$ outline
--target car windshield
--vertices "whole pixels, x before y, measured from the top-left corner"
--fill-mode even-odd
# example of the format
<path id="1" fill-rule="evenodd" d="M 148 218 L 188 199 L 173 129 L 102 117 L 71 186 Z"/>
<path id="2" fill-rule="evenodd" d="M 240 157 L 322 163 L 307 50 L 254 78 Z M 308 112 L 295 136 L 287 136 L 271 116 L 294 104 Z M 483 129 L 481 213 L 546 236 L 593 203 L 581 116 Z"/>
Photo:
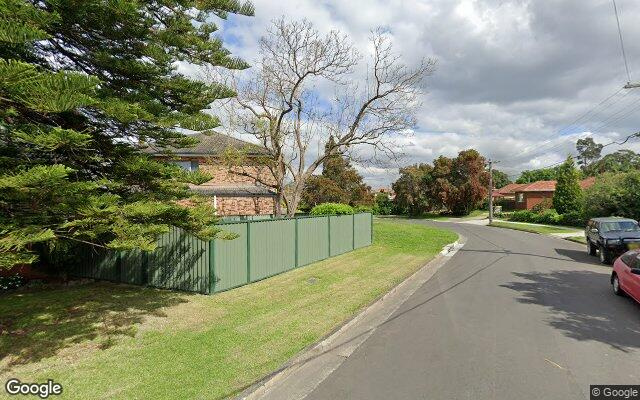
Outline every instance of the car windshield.
<path id="1" fill-rule="evenodd" d="M 613 222 L 602 222 L 600 225 L 600 231 L 604 232 L 617 231 L 636 231 L 640 230 L 639 224 L 634 221 L 617 221 Z"/>

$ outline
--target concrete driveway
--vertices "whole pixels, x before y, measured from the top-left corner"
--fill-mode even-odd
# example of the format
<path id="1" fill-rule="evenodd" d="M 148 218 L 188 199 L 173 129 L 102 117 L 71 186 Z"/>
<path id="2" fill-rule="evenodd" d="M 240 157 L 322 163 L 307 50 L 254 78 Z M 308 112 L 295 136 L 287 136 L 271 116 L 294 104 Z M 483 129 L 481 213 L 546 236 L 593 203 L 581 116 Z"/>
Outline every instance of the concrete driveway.
<path id="1" fill-rule="evenodd" d="M 584 246 L 556 238 L 504 229 L 466 224 L 433 223 L 456 230 L 467 238 L 467 244 L 426 283 L 418 290 L 348 358 L 305 398 L 312 400 L 343 399 L 518 399 L 589 399 L 589 384 L 640 384 L 640 307 L 629 299 L 613 296 L 609 283 L 610 267 L 600 265 L 595 257 L 587 256 Z"/>

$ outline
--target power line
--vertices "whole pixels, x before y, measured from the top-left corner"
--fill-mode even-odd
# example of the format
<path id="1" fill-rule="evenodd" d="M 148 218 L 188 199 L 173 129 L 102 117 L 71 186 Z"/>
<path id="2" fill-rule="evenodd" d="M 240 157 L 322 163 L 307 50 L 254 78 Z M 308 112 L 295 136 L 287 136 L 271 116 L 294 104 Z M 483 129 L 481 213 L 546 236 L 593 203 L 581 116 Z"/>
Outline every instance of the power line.
<path id="1" fill-rule="evenodd" d="M 602 146 L 603 148 L 606 147 L 613 145 L 622 145 L 627 143 L 631 139 L 636 137 L 640 137 L 640 131 L 629 135 L 619 142 L 617 141 L 612 141 Z M 537 170 L 550 168 L 561 164 L 565 162 L 565 160 L 561 160 L 561 161 L 548 165 L 541 167 L 535 169 Z M 519 173 L 509 174 L 508 177 L 513 177 L 521 175 L 522 172 Z"/>
<path id="2" fill-rule="evenodd" d="M 553 136 L 560 134 L 567 129 L 581 121 L 584 118 L 591 114 L 597 109 L 622 91 L 624 88 L 619 88 L 618 90 L 603 99 L 589 110 L 582 114 L 570 123 L 562 128 L 554 132 Z M 543 142 L 538 144 L 535 148 L 526 149 L 507 159 L 502 161 L 511 161 L 517 159 L 523 155 L 528 154 L 532 152 L 541 150 L 541 146 L 545 146 L 545 145 L 554 141 L 558 137 L 554 137 Z M 623 99 L 627 96 L 629 92 L 627 92 L 617 100 L 607 105 L 602 111 L 606 110 Z M 593 117 L 589 117 L 585 122 L 590 120 Z M 576 133 L 570 135 L 575 135 Z"/>
<path id="3" fill-rule="evenodd" d="M 622 54 L 627 75 L 628 81 L 628 83 L 631 83 L 631 77 L 626 54 L 624 45 L 623 38 L 618 12 L 617 6 L 615 0 L 612 0 L 614 8 L 619 36 L 620 43 Z"/>

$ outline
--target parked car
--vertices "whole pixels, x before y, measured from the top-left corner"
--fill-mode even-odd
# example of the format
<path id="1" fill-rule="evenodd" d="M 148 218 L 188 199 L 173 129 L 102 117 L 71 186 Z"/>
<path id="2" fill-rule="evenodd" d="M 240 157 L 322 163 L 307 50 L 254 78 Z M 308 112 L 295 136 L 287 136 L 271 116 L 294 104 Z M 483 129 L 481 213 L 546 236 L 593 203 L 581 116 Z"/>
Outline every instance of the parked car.
<path id="1" fill-rule="evenodd" d="M 611 282 L 615 295 L 622 295 L 627 294 L 635 300 L 640 303 L 640 251 L 636 250 L 632 250 L 624 254 L 615 261 L 611 278 Z"/>
<path id="2" fill-rule="evenodd" d="M 599 255 L 600 261 L 605 264 L 610 264 L 617 257 L 626 251 L 640 248 L 640 227 L 637 221 L 631 219 L 616 217 L 607 217 L 605 218 L 594 218 L 588 221 L 585 231 L 588 251 L 590 255 Z"/>

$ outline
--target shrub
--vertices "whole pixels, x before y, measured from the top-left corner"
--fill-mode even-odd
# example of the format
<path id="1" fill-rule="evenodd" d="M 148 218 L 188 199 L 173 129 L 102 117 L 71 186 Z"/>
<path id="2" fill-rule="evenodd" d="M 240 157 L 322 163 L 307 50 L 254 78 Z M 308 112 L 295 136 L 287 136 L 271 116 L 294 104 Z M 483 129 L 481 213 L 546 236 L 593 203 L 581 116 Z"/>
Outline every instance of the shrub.
<path id="1" fill-rule="evenodd" d="M 541 202 L 533 206 L 531 211 L 535 212 L 536 213 L 541 213 L 546 210 L 550 209 L 553 207 L 552 202 L 552 200 L 548 198 L 544 198 Z"/>
<path id="2" fill-rule="evenodd" d="M 354 213 L 373 213 L 373 208 L 369 206 L 361 205 L 360 205 L 353 207 Z"/>
<path id="3" fill-rule="evenodd" d="M 640 171 L 633 171 L 633 172 L 614 174 L 604 174 L 599 176 L 593 186 L 586 190 L 584 203 L 585 211 L 585 218 L 610 216 L 614 215 L 624 217 L 636 219 L 640 218 L 640 188 Z"/>
<path id="4" fill-rule="evenodd" d="M 511 216 L 510 220 L 518 222 L 534 222 L 536 215 L 535 213 L 529 210 L 521 210 L 517 211 L 514 211 L 511 215 Z"/>
<path id="5" fill-rule="evenodd" d="M 559 215 L 559 224 L 562 225 L 581 227 L 584 227 L 586 224 L 586 218 L 583 212 L 579 211 L 574 211 Z"/>
<path id="6" fill-rule="evenodd" d="M 312 208 L 309 215 L 338 215 L 353 214 L 355 209 L 347 204 L 335 203 L 322 203 Z"/>
<path id="7" fill-rule="evenodd" d="M 555 225 L 555 224 L 559 224 L 560 218 L 559 214 L 553 209 L 547 209 L 538 214 L 535 215 L 534 220 L 535 223 Z"/>

